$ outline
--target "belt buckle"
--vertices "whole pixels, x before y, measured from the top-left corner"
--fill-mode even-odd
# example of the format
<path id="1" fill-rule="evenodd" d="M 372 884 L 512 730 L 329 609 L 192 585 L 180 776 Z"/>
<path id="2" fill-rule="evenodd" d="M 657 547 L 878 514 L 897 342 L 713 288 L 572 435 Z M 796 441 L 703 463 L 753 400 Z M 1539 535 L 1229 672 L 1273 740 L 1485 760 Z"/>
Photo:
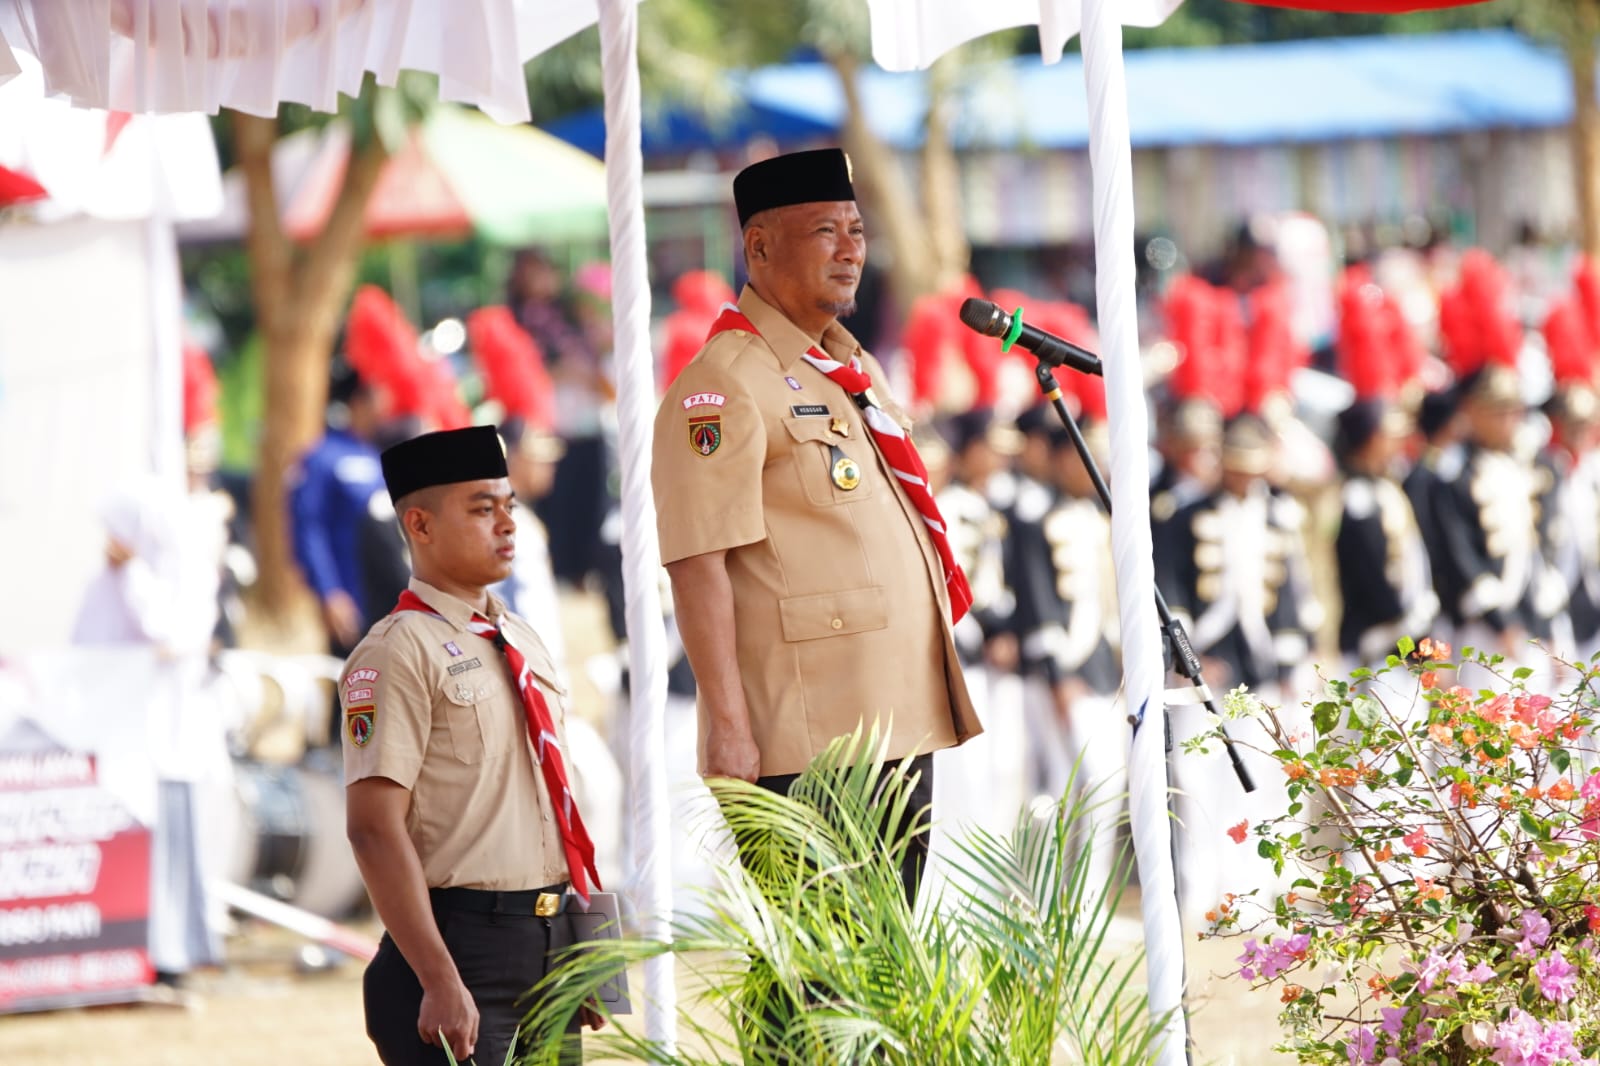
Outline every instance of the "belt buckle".
<path id="1" fill-rule="evenodd" d="M 557 916 L 561 911 L 561 897 L 560 893 L 540 892 L 536 898 L 534 910 L 535 916 L 546 918 Z"/>

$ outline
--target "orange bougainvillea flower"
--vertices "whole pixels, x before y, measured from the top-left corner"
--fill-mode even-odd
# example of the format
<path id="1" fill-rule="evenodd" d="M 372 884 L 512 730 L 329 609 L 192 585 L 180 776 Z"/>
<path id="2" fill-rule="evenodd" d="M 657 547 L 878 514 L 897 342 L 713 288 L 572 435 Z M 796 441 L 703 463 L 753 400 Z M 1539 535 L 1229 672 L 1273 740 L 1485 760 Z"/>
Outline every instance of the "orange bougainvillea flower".
<path id="1" fill-rule="evenodd" d="M 1296 984 L 1286 984 L 1281 993 L 1281 1002 L 1286 1004 L 1291 1003 L 1298 999 L 1305 991 L 1304 987 Z"/>
<path id="2" fill-rule="evenodd" d="M 1284 764 L 1283 769 L 1287 777 L 1291 780 L 1299 780 L 1309 775 L 1309 770 L 1303 762 L 1296 761 Z"/>
<path id="3" fill-rule="evenodd" d="M 1548 791 L 1549 799 L 1560 801 L 1566 801 L 1572 799 L 1576 792 L 1574 787 L 1569 779 L 1561 778 Z"/>
<path id="4" fill-rule="evenodd" d="M 1402 837 L 1403 843 L 1410 848 L 1415 856 L 1419 857 L 1426 856 L 1429 851 L 1428 839 L 1424 829 L 1420 826 Z"/>
<path id="5" fill-rule="evenodd" d="M 1445 895 L 1444 887 L 1436 884 L 1432 879 L 1415 876 L 1414 881 L 1419 900 L 1442 900 Z"/>
<path id="6" fill-rule="evenodd" d="M 1231 839 L 1236 843 L 1243 844 L 1248 830 L 1248 820 L 1243 820 L 1236 825 L 1229 828 L 1227 832 Z"/>
<path id="7" fill-rule="evenodd" d="M 1434 723 L 1428 727 L 1428 733 L 1431 739 L 1437 744 L 1444 746 L 1451 744 L 1453 740 L 1453 731 L 1447 723 Z"/>
<path id="8" fill-rule="evenodd" d="M 1472 783 L 1457 781 L 1451 787 L 1451 802 L 1458 806 L 1463 804 L 1472 809 L 1477 806 L 1476 788 Z"/>
<path id="9" fill-rule="evenodd" d="M 1390 860 L 1393 856 L 1393 849 L 1390 843 L 1386 842 L 1378 848 L 1374 855 L 1376 862 L 1385 862 Z"/>
<path id="10" fill-rule="evenodd" d="M 1298 902 L 1299 896 L 1297 892 L 1291 891 L 1285 895 L 1285 901 L 1288 905 L 1293 906 Z"/>
<path id="11" fill-rule="evenodd" d="M 1429 670 L 1422 673 L 1419 678 L 1421 686 L 1425 690 L 1431 690 L 1437 687 L 1438 678 L 1436 671 Z"/>
<path id="12" fill-rule="evenodd" d="M 1460 740 L 1463 745 L 1469 747 L 1475 746 L 1478 742 L 1480 738 L 1478 733 L 1469 727 L 1462 732 Z"/>

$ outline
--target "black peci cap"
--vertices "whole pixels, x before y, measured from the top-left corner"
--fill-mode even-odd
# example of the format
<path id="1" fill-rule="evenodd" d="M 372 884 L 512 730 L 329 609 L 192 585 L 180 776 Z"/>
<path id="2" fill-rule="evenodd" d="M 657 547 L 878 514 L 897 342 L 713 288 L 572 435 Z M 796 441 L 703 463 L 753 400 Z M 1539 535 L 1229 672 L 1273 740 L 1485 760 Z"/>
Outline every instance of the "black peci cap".
<path id="1" fill-rule="evenodd" d="M 768 209 L 804 203 L 856 200 L 852 182 L 852 168 L 848 157 L 841 149 L 829 148 L 785 154 L 755 163 L 741 170 L 733 179 L 733 190 L 740 226 L 744 227 L 755 214 Z"/>
<path id="2" fill-rule="evenodd" d="M 476 426 L 467 428 L 429 433 L 396 444 L 381 453 L 383 474 L 391 499 L 396 502 L 413 492 L 438 485 L 506 477 L 508 472 L 504 446 L 495 426 Z"/>

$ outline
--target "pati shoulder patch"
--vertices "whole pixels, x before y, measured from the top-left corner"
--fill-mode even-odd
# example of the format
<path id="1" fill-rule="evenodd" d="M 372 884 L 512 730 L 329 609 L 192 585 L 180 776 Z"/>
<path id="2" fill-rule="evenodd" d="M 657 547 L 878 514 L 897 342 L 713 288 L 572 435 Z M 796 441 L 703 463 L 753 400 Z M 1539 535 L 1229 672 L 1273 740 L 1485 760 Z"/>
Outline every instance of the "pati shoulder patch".
<path id="1" fill-rule="evenodd" d="M 720 393 L 707 391 L 688 395 L 682 402 L 683 410 L 690 410 L 696 407 L 707 406 L 719 408 L 725 406 L 727 399 L 725 395 Z"/>
<path id="2" fill-rule="evenodd" d="M 375 698 L 375 686 L 381 676 L 379 670 L 372 668 L 359 668 L 349 672 L 344 679 L 340 702 L 348 709 L 357 704 L 371 704 Z"/>
<path id="3" fill-rule="evenodd" d="M 702 457 L 710 456 L 719 448 L 722 438 L 721 418 L 719 414 L 692 416 L 688 421 L 689 442 L 692 450 Z"/>

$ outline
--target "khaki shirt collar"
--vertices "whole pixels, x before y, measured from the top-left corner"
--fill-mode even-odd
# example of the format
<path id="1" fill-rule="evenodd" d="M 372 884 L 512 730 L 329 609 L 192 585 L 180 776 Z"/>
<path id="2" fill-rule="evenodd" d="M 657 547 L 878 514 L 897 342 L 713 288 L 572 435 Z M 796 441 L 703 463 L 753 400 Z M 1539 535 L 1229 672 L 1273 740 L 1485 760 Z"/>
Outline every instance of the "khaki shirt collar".
<path id="1" fill-rule="evenodd" d="M 739 297 L 738 308 L 751 323 L 773 353 L 780 368 L 786 372 L 815 345 L 812 338 L 792 322 L 779 310 L 765 300 L 747 283 Z M 825 329 L 822 346 L 827 354 L 847 366 L 851 357 L 859 354 L 862 348 L 853 335 L 835 320 Z"/>
<path id="2" fill-rule="evenodd" d="M 477 611 L 472 605 L 413 576 L 407 585 L 426 605 L 459 629 L 469 632 L 469 623 Z M 503 625 L 506 606 L 492 593 L 488 595 L 488 619 L 497 626 Z"/>

